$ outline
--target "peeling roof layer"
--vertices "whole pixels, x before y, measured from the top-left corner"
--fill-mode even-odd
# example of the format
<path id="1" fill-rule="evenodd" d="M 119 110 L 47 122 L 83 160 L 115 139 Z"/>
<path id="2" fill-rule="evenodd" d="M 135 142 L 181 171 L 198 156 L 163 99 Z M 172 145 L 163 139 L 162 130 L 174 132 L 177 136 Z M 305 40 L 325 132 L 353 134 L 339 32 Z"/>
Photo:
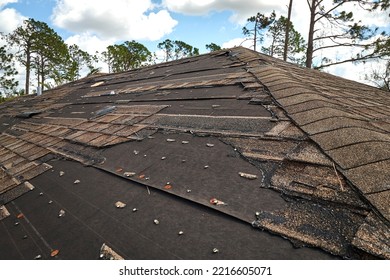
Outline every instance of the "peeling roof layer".
<path id="1" fill-rule="evenodd" d="M 94 76 L 50 90 L 38 97 L 26 97 L 0 105 L 0 183 L 0 220 L 3 233 L 1 258 L 33 258 L 38 255 L 44 258 L 85 259 L 99 258 L 178 259 L 293 259 L 326 259 L 335 256 L 353 258 L 389 258 L 389 165 L 389 126 L 388 117 L 389 97 L 379 90 L 315 71 L 301 68 L 241 48 L 237 48 L 116 74 Z M 214 255 L 210 248 L 216 247 L 220 253 Z M 18 239 L 19 235 L 32 237 Z M 23 227 L 14 227 L 21 222 Z"/>
<path id="2" fill-rule="evenodd" d="M 348 179 L 377 209 L 388 222 L 390 218 L 390 206 L 388 198 L 390 193 L 390 175 L 389 154 L 390 136 L 388 127 L 390 119 L 390 98 L 386 92 L 316 71 L 295 67 L 289 64 L 277 62 L 273 59 L 264 57 L 266 66 L 259 66 L 254 62 L 249 62 L 248 71 L 258 78 L 261 83 L 268 88 L 277 103 L 281 104 L 289 117 L 319 145 L 324 152 L 330 156 L 340 168 L 340 170 Z M 258 55 L 248 51 L 240 51 L 238 57 L 245 62 Z"/>

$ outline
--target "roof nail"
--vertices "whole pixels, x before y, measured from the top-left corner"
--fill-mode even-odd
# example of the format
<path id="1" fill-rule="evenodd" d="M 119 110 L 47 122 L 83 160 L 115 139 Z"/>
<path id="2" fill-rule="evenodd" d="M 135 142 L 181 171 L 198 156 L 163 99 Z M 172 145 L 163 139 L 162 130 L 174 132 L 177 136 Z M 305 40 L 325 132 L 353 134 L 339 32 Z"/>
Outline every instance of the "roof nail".
<path id="1" fill-rule="evenodd" d="M 188 188 L 187 193 L 191 193 L 191 190 L 189 189 Z"/>
<path id="2" fill-rule="evenodd" d="M 64 171 L 60 171 L 59 174 L 60 177 L 64 175 L 66 173 Z"/>
<path id="3" fill-rule="evenodd" d="M 37 260 L 42 258 L 42 256 L 41 255 L 37 255 L 33 258 Z"/>
<path id="4" fill-rule="evenodd" d="M 27 239 L 28 237 L 29 236 L 25 235 L 24 234 L 23 239 Z"/>
<path id="5" fill-rule="evenodd" d="M 133 212 L 137 212 L 139 210 L 137 208 L 133 208 L 132 210 Z"/>
<path id="6" fill-rule="evenodd" d="M 183 141 L 180 143 L 185 144 L 189 144 L 189 141 Z"/>
<path id="7" fill-rule="evenodd" d="M 212 252 L 215 254 L 219 252 L 220 251 L 216 248 L 213 248 Z"/>
<path id="8" fill-rule="evenodd" d="M 53 202 L 51 199 L 48 203 L 48 204 L 52 204 Z"/>
<path id="9" fill-rule="evenodd" d="M 158 225 L 160 223 L 159 220 L 156 219 L 153 221 L 155 225 Z"/>
<path id="10" fill-rule="evenodd" d="M 74 184 L 79 184 L 81 181 L 77 179 L 77 180 L 74 181 Z"/>
<path id="11" fill-rule="evenodd" d="M 204 168 L 205 169 L 209 168 L 209 166 L 207 165 L 205 165 Z"/>
<path id="12" fill-rule="evenodd" d="M 162 157 L 161 160 L 165 160 L 166 158 L 167 157 Z"/>
<path id="13" fill-rule="evenodd" d="M 205 145 L 208 147 L 214 147 L 214 144 L 208 143 Z"/>
<path id="14" fill-rule="evenodd" d="M 185 163 L 187 161 L 184 159 L 180 162 Z"/>
<path id="15" fill-rule="evenodd" d="M 183 231 L 179 231 L 178 234 L 179 235 L 183 235 L 185 233 Z"/>
<path id="16" fill-rule="evenodd" d="M 169 142 L 175 142 L 177 140 L 168 138 L 166 141 Z"/>
<path id="17" fill-rule="evenodd" d="M 139 153 L 139 151 L 135 150 L 132 152 L 136 155 L 140 154 Z"/>

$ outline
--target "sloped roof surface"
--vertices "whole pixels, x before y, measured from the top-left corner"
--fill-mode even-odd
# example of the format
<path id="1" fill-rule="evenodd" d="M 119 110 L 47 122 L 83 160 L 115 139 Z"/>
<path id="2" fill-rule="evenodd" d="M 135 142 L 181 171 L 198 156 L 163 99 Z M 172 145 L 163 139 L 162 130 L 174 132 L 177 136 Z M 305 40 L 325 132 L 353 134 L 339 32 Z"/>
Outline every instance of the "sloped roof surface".
<path id="1" fill-rule="evenodd" d="M 302 68 L 241 48 L 237 48 L 121 73 L 91 77 L 50 90 L 38 97 L 26 97 L 0 105 L 0 204 L 1 258 L 30 258 L 34 257 L 76 259 L 104 257 L 147 259 L 235 259 L 326 259 L 334 256 L 356 258 L 390 258 L 390 197 L 390 135 L 390 98 L 387 93 L 374 88 L 316 71 Z"/>

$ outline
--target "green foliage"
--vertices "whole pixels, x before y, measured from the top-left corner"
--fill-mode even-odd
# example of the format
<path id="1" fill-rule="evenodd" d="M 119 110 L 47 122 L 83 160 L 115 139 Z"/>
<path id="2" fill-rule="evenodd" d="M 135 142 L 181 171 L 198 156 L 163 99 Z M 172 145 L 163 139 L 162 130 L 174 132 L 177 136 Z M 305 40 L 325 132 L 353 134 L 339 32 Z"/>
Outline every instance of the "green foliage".
<path id="1" fill-rule="evenodd" d="M 271 56 L 282 58 L 284 53 L 285 39 L 285 35 L 288 22 L 287 18 L 282 16 L 277 20 L 270 25 L 266 34 L 270 38 L 271 44 L 267 47 L 262 46 L 262 52 L 263 52 Z M 294 63 L 303 64 L 304 58 L 304 54 L 306 50 L 306 45 L 305 41 L 299 32 L 295 30 L 295 29 L 292 23 L 290 23 L 289 28 L 289 36 L 287 52 L 288 54 L 288 60 Z"/>
<path id="2" fill-rule="evenodd" d="M 390 94 L 390 61 L 387 61 L 385 65 L 384 69 L 374 69 L 370 72 L 372 73 L 365 74 L 365 80 L 376 85 L 379 88 L 389 92 Z"/>
<path id="3" fill-rule="evenodd" d="M 30 74 L 31 69 L 34 69 L 38 77 L 38 83 L 43 87 L 45 84 L 45 79 L 48 74 L 52 72 L 54 68 L 59 66 L 63 60 L 67 55 L 67 49 L 61 37 L 45 23 L 31 18 L 24 21 L 22 25 L 17 28 L 11 33 L 6 36 L 7 42 L 12 46 L 16 46 L 19 50 L 16 54 L 16 58 L 21 64 L 25 66 L 26 71 L 25 92 L 29 94 Z"/>
<path id="4" fill-rule="evenodd" d="M 216 51 L 221 50 L 221 46 L 218 45 L 214 43 L 209 43 L 211 44 L 206 44 L 205 48 L 206 46 L 206 50 L 207 49 L 211 52 L 212 52 Z"/>
<path id="5" fill-rule="evenodd" d="M 64 74 L 64 79 L 68 81 L 74 81 L 81 78 L 80 71 L 85 67 L 89 69 L 89 73 L 95 70 L 94 64 L 98 60 L 96 55 L 91 55 L 87 52 L 82 50 L 78 46 L 74 44 L 75 45 L 68 46 L 68 58 L 66 61 L 66 70 L 67 70 Z"/>
<path id="6" fill-rule="evenodd" d="M 109 66 L 109 72 L 118 72 L 125 71 L 133 69 L 138 68 L 144 63 L 149 62 L 152 57 L 151 52 L 143 45 L 133 40 L 132 42 L 127 41 L 120 45 L 112 45 L 107 47 L 107 51 L 102 53 L 104 60 Z"/>
<path id="7" fill-rule="evenodd" d="M 18 85 L 18 81 L 14 80 L 16 79 L 13 77 L 19 73 L 16 71 L 13 59 L 13 54 L 9 53 L 8 54 L 5 46 L 0 46 L 0 97 L 3 97 L 11 95 L 11 94 L 15 89 Z"/>
<path id="8" fill-rule="evenodd" d="M 165 55 L 165 61 L 169 61 L 172 60 L 173 56 L 174 48 L 174 42 L 173 42 L 169 39 L 167 39 L 162 42 L 161 42 L 156 46 L 160 49 L 164 51 Z"/>
<path id="9" fill-rule="evenodd" d="M 256 16 L 253 16 L 247 19 L 247 25 L 242 28 L 242 33 L 247 37 L 252 39 L 253 37 L 254 45 L 254 49 L 256 49 L 256 44 L 259 43 L 257 42 L 262 43 L 264 38 L 264 34 L 267 28 L 275 21 L 276 17 L 275 11 L 273 11 L 269 16 L 259 13 L 258 12 Z"/>
<path id="10" fill-rule="evenodd" d="M 162 42 L 157 45 L 158 48 L 164 51 L 165 55 L 164 60 L 166 61 L 175 60 L 179 59 L 196 55 L 199 55 L 199 49 L 192 46 L 182 41 L 177 40 L 173 41 L 169 40 L 171 39 L 166 39 L 166 40 Z"/>
<path id="11" fill-rule="evenodd" d="M 384 10 L 389 8 L 389 0 L 363 1 L 365 0 L 333 0 L 332 4 L 326 8 L 322 4 L 323 0 L 310 0 L 308 3 L 311 13 L 311 19 L 309 29 L 306 67 L 312 67 L 313 61 L 317 51 L 332 48 L 350 48 L 351 50 L 351 56 L 344 59 L 334 60 L 326 58 L 315 68 L 322 68 L 347 62 L 365 61 L 369 59 L 374 59 L 378 58 L 378 54 L 375 50 L 375 43 L 369 41 L 377 34 L 377 28 L 372 28 L 369 26 L 363 25 L 361 21 L 356 21 L 352 12 L 343 10 L 344 4 L 352 2 L 356 4 L 354 7 L 368 11 L 379 10 Z M 323 28 L 316 28 L 320 23 Z M 352 51 L 354 49 L 361 49 L 358 51 Z"/>

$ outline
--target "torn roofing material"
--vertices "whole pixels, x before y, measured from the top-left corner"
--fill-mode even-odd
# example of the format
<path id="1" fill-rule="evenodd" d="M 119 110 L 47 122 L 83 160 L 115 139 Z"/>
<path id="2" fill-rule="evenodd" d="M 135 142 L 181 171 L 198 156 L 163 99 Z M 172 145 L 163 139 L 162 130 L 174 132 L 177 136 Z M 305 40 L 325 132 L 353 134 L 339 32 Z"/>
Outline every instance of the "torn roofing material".
<path id="1" fill-rule="evenodd" d="M 300 259 L 341 257 L 346 258 L 390 258 L 390 216 L 389 119 L 390 97 L 383 91 L 316 71 L 301 68 L 240 47 L 121 73 L 93 76 L 48 91 L 37 97 L 24 97 L 0 105 L 0 150 L 1 158 L 0 221 L 3 225 L 0 258 L 33 258 L 38 255 L 42 258 L 87 259 L 95 258 L 182 259 Z M 218 248 L 218 254 L 213 254 L 213 248 Z M 26 235 L 32 238 L 17 239 Z"/>

